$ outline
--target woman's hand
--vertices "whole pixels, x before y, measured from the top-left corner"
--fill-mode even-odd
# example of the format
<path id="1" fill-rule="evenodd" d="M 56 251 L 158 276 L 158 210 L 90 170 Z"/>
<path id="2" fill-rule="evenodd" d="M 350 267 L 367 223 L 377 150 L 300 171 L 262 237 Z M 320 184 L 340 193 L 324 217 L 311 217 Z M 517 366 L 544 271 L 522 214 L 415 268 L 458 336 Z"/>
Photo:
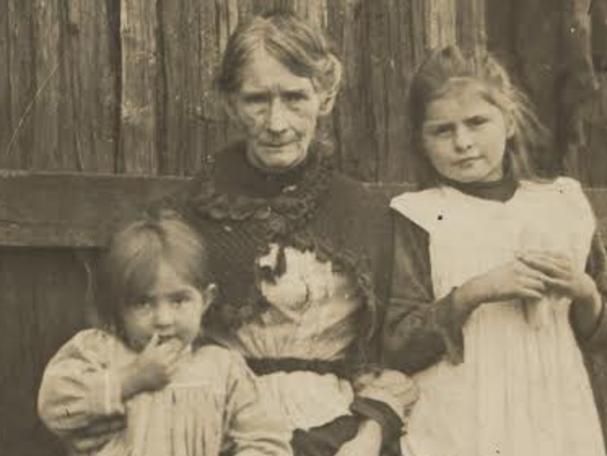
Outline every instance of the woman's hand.
<path id="1" fill-rule="evenodd" d="M 159 343 L 159 337 L 155 333 L 144 349 L 131 364 L 128 365 L 119 372 L 122 394 L 122 398 L 126 399 L 142 391 L 151 391 L 159 389 L 168 384 L 173 373 L 175 371 L 177 362 L 184 349 L 183 344 L 177 339 L 171 339 L 164 343 Z"/>
<path id="2" fill-rule="evenodd" d="M 96 422 L 85 428 L 77 432 L 76 438 L 71 439 L 73 448 L 78 453 L 88 454 L 100 450 L 111 438 L 114 433 L 120 431 L 125 428 L 126 424 L 124 415 L 111 416 Z"/>
<path id="3" fill-rule="evenodd" d="M 360 424 L 357 435 L 352 439 L 344 443 L 335 455 L 336 456 L 379 456 L 381 451 L 382 441 L 382 433 L 381 426 L 376 422 L 372 420 L 366 420 Z"/>

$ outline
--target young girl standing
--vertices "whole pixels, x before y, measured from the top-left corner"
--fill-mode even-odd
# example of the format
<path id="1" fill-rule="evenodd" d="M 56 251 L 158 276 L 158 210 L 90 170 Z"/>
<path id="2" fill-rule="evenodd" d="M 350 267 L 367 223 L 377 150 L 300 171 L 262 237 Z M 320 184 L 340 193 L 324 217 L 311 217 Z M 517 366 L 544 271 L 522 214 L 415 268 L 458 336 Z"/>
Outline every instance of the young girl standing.
<path id="1" fill-rule="evenodd" d="M 256 388 L 254 377 L 239 356 L 221 347 L 193 344 L 200 334 L 201 321 L 215 294 L 215 287 L 209 281 L 205 248 L 195 232 L 173 215 L 165 213 L 154 219 L 137 221 L 116 234 L 106 255 L 104 269 L 109 297 L 100 304 L 100 312 L 111 330 L 89 329 L 80 332 L 63 346 L 51 360 L 45 371 L 39 395 L 39 414 L 49 428 L 77 451 L 81 430 L 97 422 L 123 414 L 128 424 L 94 454 L 106 456 L 212 456 L 231 446 L 232 454 L 263 455 L 291 455 L 288 443 L 290 436 Z"/>
<path id="2" fill-rule="evenodd" d="M 414 374 L 422 393 L 410 417 L 405 444 L 415 456 L 526 456 L 605 455 L 605 448 L 593 395 L 579 345 L 598 346 L 607 339 L 607 319 L 604 308 L 607 286 L 605 253 L 597 236 L 595 218 L 578 182 L 569 178 L 539 179 L 530 156 L 541 144 L 542 128 L 520 92 L 514 88 L 503 68 L 491 56 L 478 60 L 466 59 L 457 48 L 451 47 L 433 53 L 417 72 L 411 86 L 410 105 L 423 189 L 393 198 L 391 205 L 395 212 L 395 248 L 392 296 L 384 327 L 385 356 L 389 365 Z"/>

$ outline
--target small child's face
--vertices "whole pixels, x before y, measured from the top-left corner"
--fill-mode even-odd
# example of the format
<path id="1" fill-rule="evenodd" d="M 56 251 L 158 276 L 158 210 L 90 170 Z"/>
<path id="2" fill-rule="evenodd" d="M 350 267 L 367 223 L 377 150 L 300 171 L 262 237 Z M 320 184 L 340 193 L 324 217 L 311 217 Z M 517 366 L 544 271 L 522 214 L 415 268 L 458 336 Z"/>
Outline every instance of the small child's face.
<path id="1" fill-rule="evenodd" d="M 422 126 L 422 140 L 424 150 L 436 171 L 446 178 L 463 183 L 496 181 L 503 177 L 503 161 L 507 140 L 512 134 L 511 122 L 498 107 L 484 99 L 480 87 L 472 84 L 453 88 L 427 105 L 425 121 Z"/>
<path id="2" fill-rule="evenodd" d="M 199 333 L 202 316 L 210 303 L 198 289 L 181 279 L 172 267 L 165 262 L 161 262 L 158 266 L 155 282 L 146 295 L 139 298 L 134 302 L 126 304 L 122 311 L 122 320 L 129 345 L 136 350 L 140 350 L 144 348 L 154 334 L 158 332 L 160 343 L 173 338 L 179 339 L 184 345 L 189 345 Z"/>

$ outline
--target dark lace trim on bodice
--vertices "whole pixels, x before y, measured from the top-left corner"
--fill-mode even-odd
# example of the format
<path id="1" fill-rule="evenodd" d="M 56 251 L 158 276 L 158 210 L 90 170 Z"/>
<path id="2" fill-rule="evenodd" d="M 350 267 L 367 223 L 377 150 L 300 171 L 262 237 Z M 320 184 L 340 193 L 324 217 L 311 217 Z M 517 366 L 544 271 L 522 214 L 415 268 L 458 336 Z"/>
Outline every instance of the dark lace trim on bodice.
<path id="1" fill-rule="evenodd" d="M 212 266 L 220 289 L 220 301 L 210 309 L 206 319 L 213 325 L 235 329 L 262 313 L 269 305 L 260 290 L 261 281 L 276 281 L 286 271 L 285 247 L 290 246 L 301 251 L 314 251 L 319 261 L 330 261 L 334 270 L 345 271 L 354 282 L 358 295 L 370 315 L 360 317 L 359 334 L 371 335 L 376 326 L 376 301 L 370 264 L 359 245 L 350 245 L 342 239 L 344 235 L 335 228 L 331 218 L 331 188 L 334 177 L 330 153 L 316 143 L 311 149 L 310 155 L 300 168 L 280 178 L 274 175 L 267 176 L 245 162 L 244 144 L 227 150 L 223 160 L 219 160 L 212 181 L 197 180 L 183 205 L 182 211 L 206 238 L 211 254 Z M 271 242 L 280 247 L 274 268 L 257 266 L 257 259 L 269 253 Z M 367 337 L 359 337 L 361 344 L 355 357 L 361 357 Z M 273 195 L 264 198 L 258 195 Z"/>

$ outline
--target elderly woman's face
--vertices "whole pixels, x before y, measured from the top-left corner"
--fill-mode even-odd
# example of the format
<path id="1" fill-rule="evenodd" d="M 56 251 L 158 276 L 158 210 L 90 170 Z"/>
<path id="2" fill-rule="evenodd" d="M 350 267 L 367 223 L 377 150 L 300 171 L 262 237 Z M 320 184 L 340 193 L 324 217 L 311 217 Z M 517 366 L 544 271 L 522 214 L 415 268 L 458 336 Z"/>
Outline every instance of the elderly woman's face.
<path id="1" fill-rule="evenodd" d="M 293 168 L 302 162 L 307 156 L 310 143 L 314 136 L 317 124 L 317 119 L 321 114 L 321 96 L 314 88 L 310 79 L 293 74 L 290 70 L 262 48 L 258 48 L 254 52 L 250 62 L 244 71 L 242 85 L 240 91 L 232 96 L 230 102 L 232 116 L 246 132 L 248 144 L 248 158 L 255 166 L 278 171 Z"/>

